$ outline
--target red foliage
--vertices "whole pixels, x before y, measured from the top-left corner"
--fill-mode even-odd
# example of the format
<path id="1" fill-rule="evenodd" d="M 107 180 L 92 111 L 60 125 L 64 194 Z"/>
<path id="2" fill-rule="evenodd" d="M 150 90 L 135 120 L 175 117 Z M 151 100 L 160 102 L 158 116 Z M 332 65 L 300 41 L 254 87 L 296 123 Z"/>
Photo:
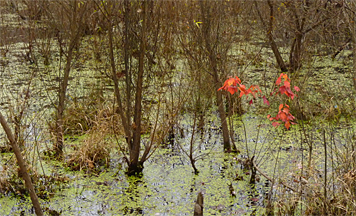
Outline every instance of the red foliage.
<path id="1" fill-rule="evenodd" d="M 283 104 L 280 104 L 278 113 L 275 117 L 271 117 L 271 115 L 267 115 L 270 121 L 276 120 L 271 124 L 275 127 L 279 127 L 280 123 L 276 121 L 283 121 L 286 128 L 287 129 L 289 129 L 291 124 L 297 124 L 292 121 L 296 118 L 289 112 L 289 107 L 286 103 L 283 109 Z M 289 97 L 293 100 L 295 96 L 298 96 L 294 93 L 293 93 L 290 87 L 290 80 L 286 74 L 281 73 L 279 77 L 276 82 L 277 87 L 280 86 L 276 94 L 280 93 L 282 95 L 286 94 L 288 98 Z M 294 90 L 298 92 L 299 91 L 300 91 L 299 87 L 295 86 L 294 85 Z M 281 85 L 282 81 L 282 77 L 284 80 L 282 87 Z"/>
<path id="2" fill-rule="evenodd" d="M 239 90 L 240 92 L 240 97 L 243 97 L 241 96 L 246 95 L 248 99 L 248 96 L 250 93 L 253 97 L 255 99 L 258 93 L 262 93 L 262 92 L 259 87 L 260 86 L 255 85 L 251 85 L 250 88 L 246 89 L 246 86 L 242 84 L 241 85 L 241 80 L 236 76 L 235 78 L 231 78 L 227 79 L 222 87 L 217 90 L 225 90 L 229 92 L 233 95 L 235 93 Z M 270 104 L 269 103 L 266 97 L 264 96 L 263 95 L 264 103 Z M 252 98 L 249 102 L 250 106 L 253 102 L 253 99 Z"/>
<path id="3" fill-rule="evenodd" d="M 289 129 L 291 124 L 295 124 L 296 123 L 292 122 L 295 118 L 289 111 L 289 107 L 286 103 L 285 105 L 281 104 L 280 104 L 279 108 L 279 112 L 278 113 L 275 117 L 271 117 L 271 115 L 268 115 L 267 118 L 269 118 L 270 121 L 276 120 L 271 124 L 275 127 L 277 127 L 281 124 L 278 122 L 277 121 L 282 120 L 280 121 L 284 122 L 286 129 Z M 284 109 L 283 107 L 284 105 Z"/>
<path id="4" fill-rule="evenodd" d="M 227 79 L 222 87 L 217 90 L 225 90 L 231 93 L 232 95 L 240 90 L 240 97 L 246 95 L 247 99 L 250 93 L 253 97 L 249 102 L 250 106 L 253 102 L 253 98 L 254 100 L 257 96 L 262 97 L 264 104 L 270 105 L 268 100 L 267 100 L 266 96 L 261 96 L 257 94 L 262 92 L 257 85 L 252 85 L 247 90 L 245 86 L 241 84 L 241 80 L 236 76 L 235 78 L 231 78 Z M 271 115 L 266 116 L 271 120 L 269 121 L 273 121 L 272 125 L 277 128 L 281 123 L 277 121 L 282 121 L 287 129 L 289 129 L 291 124 L 297 124 L 293 121 L 295 118 L 290 112 L 289 106 L 286 104 L 280 104 L 278 113 L 275 117 L 271 117 Z M 293 100 L 296 95 L 297 94 L 293 93 L 290 87 L 290 80 L 286 74 L 281 73 L 279 77 L 276 82 L 276 87 L 277 85 L 278 90 L 275 95 L 279 93 L 282 95 L 286 95 Z M 294 86 L 294 91 L 300 91 L 299 87 Z M 283 82 L 281 81 L 283 77 Z M 270 94 L 273 95 L 273 93 Z"/>
<path id="5" fill-rule="evenodd" d="M 278 92 L 276 94 L 280 93 L 281 95 L 285 94 L 293 100 L 295 95 L 290 88 L 290 80 L 286 74 L 281 73 L 279 77 L 276 82 L 277 87 L 278 86 L 281 84 L 282 80 L 282 77 L 284 80 L 283 85 L 279 87 L 279 88 Z M 300 91 L 299 87 L 295 86 L 294 85 L 294 89 L 297 91 Z"/>
<path id="6" fill-rule="evenodd" d="M 232 95 L 237 92 L 237 84 L 241 84 L 241 80 L 236 76 L 236 78 L 231 78 L 227 79 L 222 87 L 218 89 L 218 91 L 223 89 L 224 90 L 229 91 Z"/>

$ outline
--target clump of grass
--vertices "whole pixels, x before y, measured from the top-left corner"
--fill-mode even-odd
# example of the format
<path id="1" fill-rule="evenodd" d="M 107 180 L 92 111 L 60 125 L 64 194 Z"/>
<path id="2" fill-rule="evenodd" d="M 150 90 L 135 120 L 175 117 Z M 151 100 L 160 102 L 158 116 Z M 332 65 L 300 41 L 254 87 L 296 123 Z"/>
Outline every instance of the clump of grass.
<path id="1" fill-rule="evenodd" d="M 307 158 L 311 155 L 311 163 L 306 162 L 307 166 L 303 166 L 303 170 L 293 170 L 290 172 L 292 179 L 286 178 L 282 180 L 296 188 L 293 192 L 282 187 L 276 187 L 274 190 L 274 196 L 267 200 L 270 204 L 266 211 L 271 214 L 282 215 L 356 215 L 356 168 L 355 151 L 356 147 L 355 140 L 356 135 L 353 127 L 340 128 L 341 123 L 337 129 L 333 128 L 323 127 L 320 131 L 308 132 L 314 139 L 309 145 L 313 145 L 314 150 L 309 152 L 302 157 Z M 321 165 L 326 162 L 327 160 L 327 166 Z"/>
<path id="2" fill-rule="evenodd" d="M 104 101 L 105 101 L 102 91 L 97 90 L 93 90 L 88 95 L 80 98 L 74 97 L 75 98 L 69 97 L 66 102 L 66 107 L 64 111 L 63 119 L 64 135 L 74 136 L 83 134 L 90 130 L 94 125 L 95 119 L 98 115 L 99 110 L 102 110 L 105 105 Z M 57 127 L 56 123 L 57 115 L 54 111 L 51 115 L 51 120 L 47 123 L 48 125 L 49 131 L 55 141 L 55 137 Z"/>
<path id="3" fill-rule="evenodd" d="M 110 136 L 112 133 L 112 129 L 113 121 L 115 121 L 115 115 L 107 115 L 108 110 L 101 110 L 96 117 L 96 121 L 93 121 L 94 125 L 87 133 L 84 139 L 70 156 L 67 162 L 67 166 L 76 171 L 83 170 L 90 172 L 93 171 L 98 171 L 101 166 L 107 167 L 109 163 L 110 157 L 110 153 L 112 150 L 114 143 L 110 140 Z"/>

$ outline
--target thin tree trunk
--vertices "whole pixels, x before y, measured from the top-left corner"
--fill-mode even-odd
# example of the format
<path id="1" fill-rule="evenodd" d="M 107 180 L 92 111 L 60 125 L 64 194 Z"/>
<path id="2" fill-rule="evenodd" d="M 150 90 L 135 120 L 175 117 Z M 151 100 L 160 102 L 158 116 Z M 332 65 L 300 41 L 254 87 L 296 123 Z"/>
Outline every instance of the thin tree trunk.
<path id="1" fill-rule="evenodd" d="M 57 110 L 57 139 L 56 143 L 55 150 L 57 156 L 62 157 L 63 155 L 63 146 L 64 148 L 63 139 L 64 130 L 63 127 L 63 121 L 64 123 L 63 117 L 65 102 L 65 97 L 68 84 L 69 80 L 69 77 L 71 69 L 71 65 L 73 57 L 73 53 L 75 46 L 76 43 L 77 45 L 77 37 L 71 41 L 71 42 L 66 60 L 66 65 L 65 67 L 63 80 L 60 85 L 59 94 L 59 100 Z"/>
<path id="2" fill-rule="evenodd" d="M 131 140 L 130 142 L 131 133 L 127 118 L 126 119 L 125 113 L 123 108 L 121 96 L 118 84 L 118 78 L 116 74 L 116 65 L 114 56 L 114 52 L 113 39 L 111 20 L 109 19 L 110 26 L 108 31 L 109 37 L 109 54 L 111 67 L 113 80 L 114 82 L 114 94 L 115 94 L 118 105 L 118 111 L 117 111 L 120 116 L 122 120 L 123 125 L 126 137 L 128 137 L 127 141 L 129 146 L 131 146 Z M 127 112 L 131 112 L 128 109 Z"/>
<path id="3" fill-rule="evenodd" d="M 352 17 L 352 21 L 354 22 L 349 22 L 351 26 L 351 39 L 352 43 L 353 61 L 353 73 L 352 75 L 353 79 L 353 83 L 355 91 L 356 91 L 356 29 L 355 24 L 356 18 L 355 20 L 355 16 L 353 13 Z M 355 6 L 355 3 L 353 3 L 353 6 Z"/>
<path id="4" fill-rule="evenodd" d="M 290 67 L 291 71 L 295 71 L 301 67 L 301 55 L 302 43 L 302 39 L 303 35 L 301 33 L 297 33 L 296 36 L 296 38 L 294 39 L 290 54 Z"/>
<path id="5" fill-rule="evenodd" d="M 270 16 L 267 29 L 266 30 L 268 40 L 270 44 L 272 50 L 276 59 L 278 65 L 282 72 L 287 72 L 288 70 L 282 57 L 274 40 L 273 35 L 273 27 L 274 13 L 274 9 L 273 5 L 270 0 L 267 1 L 270 9 Z M 261 22 L 264 25 L 262 26 L 267 26 L 266 22 L 265 22 L 263 17 L 259 9 L 256 1 L 254 1 L 254 4 Z"/>
<path id="6" fill-rule="evenodd" d="M 222 95 L 222 91 L 217 91 L 221 86 L 217 65 L 217 61 L 216 54 L 211 45 L 212 41 L 211 40 L 211 22 L 210 24 L 211 15 L 209 12 L 209 5 L 207 5 L 207 2 L 200 1 L 201 12 L 203 16 L 203 21 L 204 25 L 202 26 L 203 36 L 205 43 L 206 48 L 209 54 L 209 59 L 213 77 L 214 85 L 216 92 L 217 104 L 221 122 L 223 137 L 223 141 L 224 151 L 227 152 L 231 152 L 231 146 L 229 136 L 229 131 L 227 123 L 226 113 L 224 107 Z"/>
<path id="7" fill-rule="evenodd" d="M 199 172 L 195 165 L 195 159 L 193 157 L 193 152 L 194 138 L 197 127 L 196 122 L 198 113 L 197 110 L 196 110 L 194 114 L 194 120 L 193 124 L 192 133 L 190 141 L 190 145 L 189 158 L 191 163 L 194 170 L 195 175 L 198 175 L 199 173 Z"/>
<path id="8" fill-rule="evenodd" d="M 273 52 L 275 56 L 277 62 L 282 72 L 287 72 L 288 70 L 281 55 L 275 42 L 273 36 L 272 31 L 273 33 L 273 20 L 275 19 L 274 16 L 274 8 L 270 0 L 267 1 L 267 2 L 269 6 L 270 10 L 269 29 L 268 27 L 267 33 L 270 44 Z M 262 21 L 262 16 L 261 19 Z"/>
<path id="9" fill-rule="evenodd" d="M 83 8 L 81 9 L 82 11 L 80 15 L 80 19 L 81 20 L 77 21 L 77 5 L 75 1 L 73 5 L 74 6 L 71 23 L 72 22 L 74 27 L 71 27 L 72 36 L 70 39 L 70 43 L 68 48 L 68 52 L 66 60 L 66 64 L 65 66 L 63 79 L 60 83 L 59 93 L 58 97 L 57 116 L 57 120 L 56 124 L 57 128 L 57 138 L 55 146 L 55 152 L 56 156 L 61 157 L 63 156 L 63 150 L 64 144 L 63 140 L 64 130 L 63 126 L 64 122 L 63 117 L 65 106 L 65 101 L 66 93 L 69 81 L 69 77 L 71 69 L 73 57 L 74 50 L 78 45 L 82 27 L 81 22 L 85 9 Z"/>
<path id="10" fill-rule="evenodd" d="M 226 152 L 230 152 L 231 150 L 231 146 L 229 138 L 229 130 L 228 128 L 226 114 L 223 103 L 222 92 L 220 91 L 216 91 L 217 102 L 219 114 L 220 116 L 222 129 L 223 137 L 223 141 L 224 151 Z M 216 90 L 220 88 L 220 83 L 217 76 L 217 74 L 215 71 L 214 76 L 215 88 Z"/>
<path id="11" fill-rule="evenodd" d="M 27 171 L 27 167 L 20 150 L 10 129 L 4 117 L 0 111 L 0 122 L 9 140 L 13 150 L 18 162 L 20 169 L 21 175 L 25 181 L 25 185 L 27 189 L 29 192 L 32 203 L 35 209 L 35 211 L 36 215 L 41 216 L 43 215 L 42 209 L 41 209 L 39 201 L 36 194 L 30 177 Z"/>
<path id="12" fill-rule="evenodd" d="M 136 90 L 134 114 L 133 141 L 132 147 L 130 153 L 130 162 L 128 170 L 128 175 L 134 175 L 142 172 L 143 164 L 139 163 L 139 159 L 141 139 L 141 129 L 142 107 L 142 101 L 143 83 L 144 65 L 144 61 L 146 49 L 146 39 L 147 15 L 147 0 L 143 2 L 143 17 L 141 37 L 140 48 L 139 60 L 137 80 Z"/>
<path id="13" fill-rule="evenodd" d="M 130 115 L 131 105 L 131 79 L 132 79 L 130 71 L 130 65 L 129 58 L 130 54 L 129 52 L 131 45 L 131 41 L 129 37 L 130 17 L 129 19 L 130 8 L 129 10 L 130 0 L 125 0 L 124 5 L 125 9 L 124 16 L 125 21 L 124 40 L 124 62 L 125 66 L 126 84 L 126 112 L 127 126 L 131 125 Z M 132 141 L 131 130 L 130 133 L 126 134 L 128 142 L 129 146 L 130 145 Z"/>
<path id="14" fill-rule="evenodd" d="M 292 47 L 290 53 L 290 57 L 289 61 L 290 65 L 290 69 L 292 72 L 298 70 L 301 66 L 302 46 L 302 39 L 305 34 L 305 32 L 303 32 L 305 21 L 305 16 L 300 17 L 297 12 L 296 7 L 297 7 L 294 3 L 290 8 L 294 15 L 295 27 L 296 27 L 295 36 Z M 309 2 L 309 1 L 305 2 L 308 6 Z"/>

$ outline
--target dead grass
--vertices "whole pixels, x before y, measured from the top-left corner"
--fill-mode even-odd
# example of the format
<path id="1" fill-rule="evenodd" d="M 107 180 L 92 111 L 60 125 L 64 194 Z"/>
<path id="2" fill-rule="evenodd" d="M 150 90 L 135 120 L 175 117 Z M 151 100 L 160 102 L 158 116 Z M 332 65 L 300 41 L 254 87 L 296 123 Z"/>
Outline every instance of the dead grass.
<path id="1" fill-rule="evenodd" d="M 356 215 L 356 165 L 355 154 L 356 144 L 354 141 L 355 133 L 354 128 L 344 129 L 340 132 L 339 136 L 335 139 L 336 129 L 326 128 L 329 134 L 326 134 L 327 139 L 328 161 L 327 165 L 328 169 L 326 181 L 324 169 L 320 167 L 320 163 L 324 163 L 324 158 L 318 160 L 314 157 L 318 157 L 313 151 L 313 162 L 310 167 L 305 166 L 303 172 L 297 170 L 293 171 L 292 179 L 285 177 L 282 181 L 286 182 L 296 189 L 295 191 L 288 190 L 280 184 L 274 187 L 274 193 L 266 202 L 271 204 L 265 210 L 271 215 Z M 314 138 L 319 136 L 316 132 Z M 316 144 L 314 142 L 314 148 L 317 148 Z M 303 181 L 300 180 L 303 175 Z"/>
<path id="2" fill-rule="evenodd" d="M 109 110 L 105 109 L 105 110 L 100 111 L 93 122 L 94 126 L 88 131 L 84 139 L 70 156 L 67 162 L 67 166 L 74 170 L 84 170 L 89 172 L 97 170 L 102 166 L 108 167 L 110 159 L 110 153 L 115 146 L 115 144 L 110 138 L 113 132 L 112 126 L 120 128 L 117 119 L 116 115 L 108 115 Z"/>

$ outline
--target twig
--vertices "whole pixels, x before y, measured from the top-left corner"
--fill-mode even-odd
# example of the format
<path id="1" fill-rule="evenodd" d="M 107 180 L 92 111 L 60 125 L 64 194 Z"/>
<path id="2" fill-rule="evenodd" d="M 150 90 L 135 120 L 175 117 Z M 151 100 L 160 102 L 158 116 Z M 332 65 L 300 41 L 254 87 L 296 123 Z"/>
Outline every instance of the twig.
<path id="1" fill-rule="evenodd" d="M 255 169 L 263 176 L 270 181 L 272 182 L 275 181 L 266 174 L 259 169 L 253 161 L 252 160 L 252 164 Z M 283 182 L 284 181 L 280 181 L 278 182 L 287 188 L 293 191 L 293 192 L 297 192 L 297 190 Z"/>

